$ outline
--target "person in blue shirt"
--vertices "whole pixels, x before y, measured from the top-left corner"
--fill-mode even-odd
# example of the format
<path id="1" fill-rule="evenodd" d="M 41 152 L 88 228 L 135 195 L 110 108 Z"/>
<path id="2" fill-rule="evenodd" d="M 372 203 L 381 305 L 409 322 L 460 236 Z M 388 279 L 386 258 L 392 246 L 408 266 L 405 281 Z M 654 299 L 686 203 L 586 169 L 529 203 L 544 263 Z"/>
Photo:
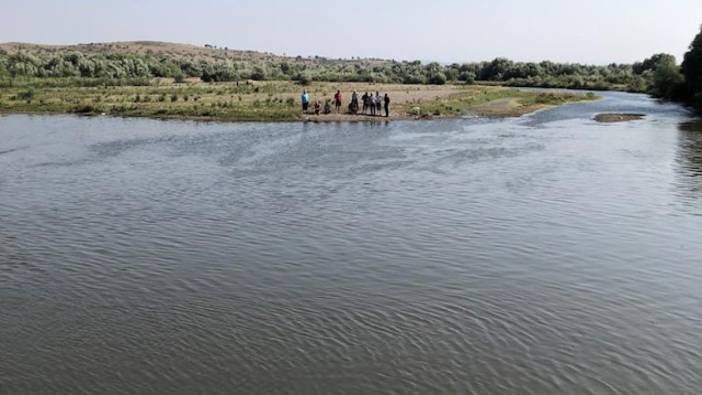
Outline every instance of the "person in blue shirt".
<path id="1" fill-rule="evenodd" d="M 302 105 L 303 112 L 306 113 L 308 109 L 310 101 L 310 97 L 306 90 L 302 92 L 303 93 L 301 97 Z"/>

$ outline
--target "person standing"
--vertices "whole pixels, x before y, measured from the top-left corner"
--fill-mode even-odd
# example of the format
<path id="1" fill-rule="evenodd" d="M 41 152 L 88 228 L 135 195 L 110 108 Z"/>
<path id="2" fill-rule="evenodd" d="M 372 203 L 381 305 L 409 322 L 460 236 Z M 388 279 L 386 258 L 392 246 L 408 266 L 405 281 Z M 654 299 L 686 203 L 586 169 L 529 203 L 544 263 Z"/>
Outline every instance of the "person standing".
<path id="1" fill-rule="evenodd" d="M 336 108 L 336 112 L 339 114 L 342 103 L 342 96 L 340 92 L 340 90 L 338 90 L 334 96 L 335 106 Z"/>
<path id="2" fill-rule="evenodd" d="M 353 91 L 352 95 L 351 102 L 349 109 L 352 114 L 357 114 L 359 106 L 358 99 L 358 95 L 356 91 Z"/>
<path id="3" fill-rule="evenodd" d="M 383 99 L 380 95 L 378 90 L 376 93 L 375 99 L 376 97 L 375 103 L 376 101 L 376 113 L 377 115 L 381 115 L 381 111 L 383 100 Z"/>
<path id="4" fill-rule="evenodd" d="M 305 90 L 304 90 L 302 95 L 301 98 L 303 113 L 307 113 L 310 101 L 310 97 L 307 91 Z"/>
<path id="5" fill-rule="evenodd" d="M 361 99 L 362 99 L 363 106 L 362 109 L 362 114 L 366 114 L 369 104 L 369 97 L 368 92 L 365 92 Z"/>
<path id="6" fill-rule="evenodd" d="M 389 117 L 389 111 L 390 99 L 387 93 L 386 93 L 384 97 L 384 103 L 385 117 Z"/>
<path id="7" fill-rule="evenodd" d="M 376 114 L 376 98 L 371 92 L 369 99 L 370 112 L 371 116 L 375 116 Z"/>

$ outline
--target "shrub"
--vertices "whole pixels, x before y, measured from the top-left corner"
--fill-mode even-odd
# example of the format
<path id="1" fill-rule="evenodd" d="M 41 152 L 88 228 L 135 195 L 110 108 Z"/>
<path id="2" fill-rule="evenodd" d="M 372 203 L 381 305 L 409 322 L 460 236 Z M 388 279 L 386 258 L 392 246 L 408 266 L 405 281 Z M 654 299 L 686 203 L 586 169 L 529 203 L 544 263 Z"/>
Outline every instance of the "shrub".
<path id="1" fill-rule="evenodd" d="M 311 79 L 307 74 L 303 73 L 300 73 L 292 79 L 301 85 L 306 86 L 310 84 L 311 83 Z"/>
<path id="2" fill-rule="evenodd" d="M 442 85 L 446 84 L 447 80 L 447 78 L 445 74 L 441 72 L 437 72 L 437 73 L 431 75 L 428 80 L 429 84 L 438 85 Z"/>
<path id="3" fill-rule="evenodd" d="M 71 112 L 79 114 L 86 114 L 98 112 L 97 108 L 94 107 L 89 105 L 85 105 L 81 106 L 77 106 L 71 109 Z"/>
<path id="4" fill-rule="evenodd" d="M 170 99 L 172 103 L 173 102 L 176 102 L 178 99 L 178 95 L 174 93 L 175 94 L 172 94 Z"/>
<path id="5" fill-rule="evenodd" d="M 467 84 L 474 84 L 475 82 L 475 77 L 476 77 L 474 73 L 466 71 L 461 73 L 458 78 L 459 80 L 464 82 Z"/>
<path id="6" fill-rule="evenodd" d="M 34 96 L 34 91 L 33 89 L 29 89 L 25 91 L 23 91 L 18 93 L 16 97 L 20 100 L 25 100 L 31 102 Z"/>

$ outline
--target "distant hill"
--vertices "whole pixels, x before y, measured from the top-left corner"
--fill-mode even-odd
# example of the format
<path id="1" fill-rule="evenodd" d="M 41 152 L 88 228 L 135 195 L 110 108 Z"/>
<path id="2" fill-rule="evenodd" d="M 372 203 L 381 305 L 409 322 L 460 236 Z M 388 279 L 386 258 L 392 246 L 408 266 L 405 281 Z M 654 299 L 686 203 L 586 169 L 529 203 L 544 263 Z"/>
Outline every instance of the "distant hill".
<path id="1" fill-rule="evenodd" d="M 216 63 L 224 61 L 280 62 L 299 62 L 311 64 L 335 62 L 371 64 L 381 64 L 388 61 L 381 59 L 362 59 L 357 60 L 341 59 L 332 59 L 318 56 L 296 57 L 278 55 L 267 52 L 231 49 L 227 47 L 217 47 L 207 44 L 200 46 L 188 44 L 154 41 L 124 41 L 126 42 L 85 43 L 70 45 L 52 45 L 14 42 L 0 43 L 0 49 L 10 54 L 22 52 L 40 56 L 60 53 L 68 51 L 76 51 L 88 55 L 132 54 L 149 55 L 171 59 L 186 59 L 192 62 L 201 62 Z"/>

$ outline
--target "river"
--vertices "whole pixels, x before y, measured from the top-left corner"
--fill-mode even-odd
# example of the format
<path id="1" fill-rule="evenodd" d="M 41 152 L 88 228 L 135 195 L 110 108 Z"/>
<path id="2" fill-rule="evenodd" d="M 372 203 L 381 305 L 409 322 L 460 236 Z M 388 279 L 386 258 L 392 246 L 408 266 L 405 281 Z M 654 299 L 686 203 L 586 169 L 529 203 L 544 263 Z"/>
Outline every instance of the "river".
<path id="1" fill-rule="evenodd" d="M 319 393 L 624 394 L 697 394 L 702 386 L 702 129 L 683 108 L 637 95 L 606 92 L 602 101 L 568 105 L 516 119 L 471 118 L 414 122 L 368 123 L 206 123 L 98 117 L 8 115 L 0 118 L 0 394 L 100 393 L 147 394 Z M 643 112 L 647 118 L 629 123 L 597 124 L 591 117 L 601 111 Z"/>

